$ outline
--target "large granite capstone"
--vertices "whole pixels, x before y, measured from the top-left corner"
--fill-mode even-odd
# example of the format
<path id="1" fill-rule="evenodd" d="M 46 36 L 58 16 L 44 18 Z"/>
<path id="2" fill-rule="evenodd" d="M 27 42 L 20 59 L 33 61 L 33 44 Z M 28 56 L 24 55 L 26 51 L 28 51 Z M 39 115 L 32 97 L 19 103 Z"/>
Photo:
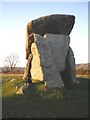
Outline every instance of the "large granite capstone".
<path id="1" fill-rule="evenodd" d="M 71 15 L 55 14 L 51 15 L 45 16 L 35 19 L 36 20 L 33 20 L 27 24 L 26 33 L 27 37 L 26 42 L 26 59 L 28 59 L 28 57 L 31 52 L 31 50 L 29 49 L 31 46 L 31 44 L 28 44 L 29 35 L 33 33 L 38 34 L 42 36 L 47 33 L 57 34 L 68 35 L 69 35 L 74 25 L 75 20 L 75 16 Z"/>

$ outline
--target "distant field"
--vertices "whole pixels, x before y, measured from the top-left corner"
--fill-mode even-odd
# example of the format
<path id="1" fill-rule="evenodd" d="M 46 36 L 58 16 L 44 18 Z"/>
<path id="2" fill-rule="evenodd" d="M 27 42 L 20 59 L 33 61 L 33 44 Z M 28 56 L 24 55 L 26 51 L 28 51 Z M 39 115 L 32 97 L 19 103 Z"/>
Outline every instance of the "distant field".
<path id="1" fill-rule="evenodd" d="M 86 64 L 76 64 L 76 73 L 77 77 L 90 78 L 90 63 Z M 5 74 L 3 73 L 8 74 L 13 74 L 11 75 L 16 74 L 23 74 L 24 73 L 24 69 L 26 68 L 22 67 L 16 67 L 16 69 L 12 71 L 8 70 L 6 70 L 2 67 L 0 67 L 0 74 Z M 9 67 L 9 69 L 10 69 L 10 68 Z"/>
<path id="2" fill-rule="evenodd" d="M 86 64 L 77 64 L 76 67 L 76 73 L 77 77 L 88 78 L 90 78 L 90 63 Z"/>
<path id="3" fill-rule="evenodd" d="M 77 78 L 80 82 L 80 84 L 79 84 L 72 89 L 65 89 L 67 88 L 59 89 L 54 89 L 45 91 L 45 86 L 42 82 L 38 82 L 35 80 L 33 80 L 33 83 L 29 88 L 25 89 L 24 94 L 25 95 L 17 95 L 16 93 L 18 89 L 16 89 L 16 86 L 21 86 L 24 82 L 22 79 L 22 75 L 24 74 L 2 74 L 2 114 L 3 118 L 87 118 L 88 116 L 88 80 L 90 80 L 90 79 L 84 78 Z M 15 80 L 11 82 L 9 81 L 13 79 Z"/>

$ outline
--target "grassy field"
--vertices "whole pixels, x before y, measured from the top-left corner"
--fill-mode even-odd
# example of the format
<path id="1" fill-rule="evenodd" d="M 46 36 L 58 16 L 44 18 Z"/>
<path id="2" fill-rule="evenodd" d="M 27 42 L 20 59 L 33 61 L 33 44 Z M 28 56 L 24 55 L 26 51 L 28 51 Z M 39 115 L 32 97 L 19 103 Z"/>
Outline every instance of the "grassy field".
<path id="1" fill-rule="evenodd" d="M 19 75 L 2 75 L 2 117 L 5 118 L 87 118 L 88 116 L 88 78 L 77 78 L 80 82 L 80 84 L 76 86 L 72 89 L 68 89 L 64 88 L 60 89 L 54 89 L 45 91 L 45 86 L 42 82 L 38 82 L 34 80 L 33 79 L 33 83 L 29 88 L 25 89 L 24 94 L 25 95 L 17 95 L 16 93 L 18 89 L 16 89 L 16 86 L 21 86 L 23 83 L 22 76 L 21 74 Z M 10 82 L 11 79 L 14 79 L 14 81 Z"/>

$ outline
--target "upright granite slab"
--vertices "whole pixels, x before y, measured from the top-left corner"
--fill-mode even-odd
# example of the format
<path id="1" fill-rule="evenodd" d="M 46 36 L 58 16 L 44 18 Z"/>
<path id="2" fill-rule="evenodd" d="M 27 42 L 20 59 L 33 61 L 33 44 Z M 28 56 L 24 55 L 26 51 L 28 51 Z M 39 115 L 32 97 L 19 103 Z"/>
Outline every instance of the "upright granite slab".
<path id="1" fill-rule="evenodd" d="M 34 35 L 34 43 L 32 43 L 31 47 L 31 51 L 33 55 L 32 63 L 31 74 L 33 79 L 37 79 L 42 81 L 43 79 L 46 83 L 48 88 L 52 88 L 57 87 L 61 88 L 64 87 L 64 84 L 61 78 L 61 76 L 53 60 L 51 49 L 49 45 L 48 40 L 39 35 L 35 34 Z"/>
<path id="2" fill-rule="evenodd" d="M 64 82 L 66 88 L 72 88 L 73 86 L 76 82 L 76 73 L 75 60 L 74 54 L 70 46 L 69 47 L 69 48 L 66 60 L 66 66 L 64 71 L 60 73 Z"/>
<path id="3" fill-rule="evenodd" d="M 69 47 L 70 39 L 70 37 L 66 35 L 56 34 L 50 34 L 48 33 L 44 35 L 44 39 L 45 37 L 46 39 L 47 40 L 49 45 L 51 49 L 53 60 L 55 64 L 58 69 L 59 72 L 61 72 L 65 70 L 66 60 L 67 55 Z"/>

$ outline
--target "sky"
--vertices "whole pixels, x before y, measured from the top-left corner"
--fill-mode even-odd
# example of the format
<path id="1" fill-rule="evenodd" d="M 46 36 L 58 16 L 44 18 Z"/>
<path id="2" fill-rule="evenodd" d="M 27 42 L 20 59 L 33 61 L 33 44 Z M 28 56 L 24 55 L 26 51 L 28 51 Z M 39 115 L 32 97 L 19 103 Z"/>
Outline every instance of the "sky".
<path id="1" fill-rule="evenodd" d="M 18 65 L 22 67 L 25 67 L 27 60 L 25 59 L 26 55 L 25 47 L 26 43 L 26 27 L 28 23 L 28 22 L 42 16 L 54 14 L 67 14 L 74 15 L 75 17 L 75 23 L 73 28 L 69 36 L 70 36 L 70 45 L 74 53 L 75 59 L 75 63 L 78 64 L 82 63 L 86 63 L 90 62 L 88 60 L 88 1 L 80 2 L 39 2 L 16 2 L 7 2 L 3 0 L 2 1 L 0 4 L 0 66 L 4 66 L 3 62 L 6 56 L 12 53 L 18 54 L 19 58 L 19 62 L 20 61 Z"/>

